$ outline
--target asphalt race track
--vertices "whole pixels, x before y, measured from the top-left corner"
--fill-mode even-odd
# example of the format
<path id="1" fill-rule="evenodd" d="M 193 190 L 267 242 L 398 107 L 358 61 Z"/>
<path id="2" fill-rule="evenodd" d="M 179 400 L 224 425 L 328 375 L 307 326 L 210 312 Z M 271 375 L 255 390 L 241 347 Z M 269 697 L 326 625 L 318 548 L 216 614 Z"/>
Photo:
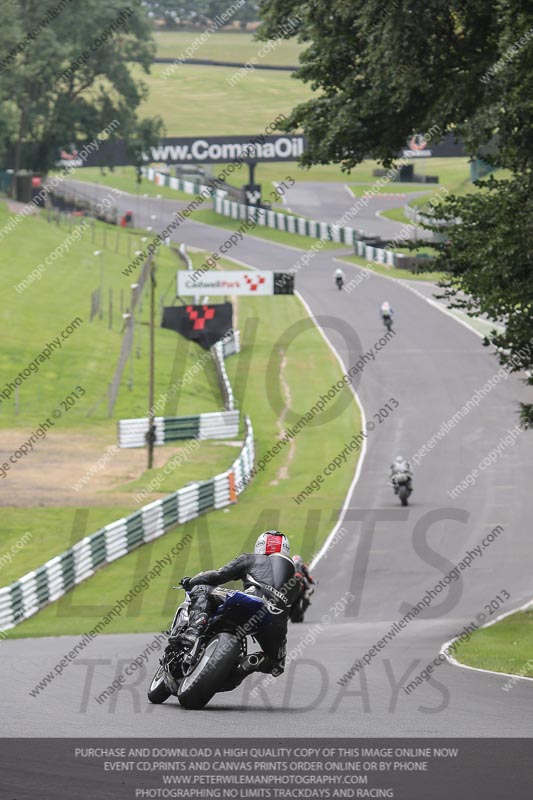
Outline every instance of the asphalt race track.
<path id="1" fill-rule="evenodd" d="M 530 709 L 531 683 L 521 680 L 508 692 L 501 690 L 507 678 L 443 664 L 409 696 L 400 688 L 436 657 L 442 644 L 461 631 L 504 589 L 512 596 L 497 613 L 519 607 L 533 595 L 531 572 L 533 507 L 526 436 L 522 436 L 455 501 L 447 494 L 517 425 L 516 402 L 524 391 L 514 376 L 502 381 L 424 457 L 416 471 L 412 506 L 402 510 L 387 482 L 388 464 L 398 452 L 410 457 L 500 369 L 496 360 L 475 334 L 398 282 L 375 275 L 362 280 L 353 293 L 338 292 L 333 283 L 334 253 L 318 254 L 297 274 L 296 285 L 347 369 L 383 335 L 378 306 L 387 298 L 396 312 L 396 335 L 366 367 L 356 388 L 369 422 L 391 397 L 400 405 L 369 434 L 363 468 L 348 505 L 342 538 L 318 563 L 315 572 L 321 583 L 304 624 L 290 627 L 289 652 L 319 623 L 316 638 L 274 683 L 251 698 L 251 691 L 265 676 L 247 680 L 237 691 L 217 696 L 203 712 L 184 712 L 173 697 L 160 707 L 150 706 L 144 693 L 157 664 L 156 655 L 133 688 L 127 687 L 101 706 L 92 699 L 114 679 L 117 659 L 133 660 L 153 637 L 149 634 L 101 636 L 36 699 L 28 693 L 79 637 L 6 641 L 0 644 L 4 736 L 196 736 L 484 736 L 531 736 L 533 729 Z M 415 604 L 498 524 L 504 531 L 417 619 L 412 621 L 343 688 L 336 682 L 408 609 L 401 604 Z M 227 255 L 245 264 L 263 269 L 289 269 L 303 252 L 248 236 Z M 138 226 L 151 224 L 150 215 L 157 214 L 155 229 L 161 230 L 184 203 L 124 196 L 118 202 L 120 212 L 133 208 Z M 231 233 L 187 220 L 172 238 L 214 252 Z M 333 607 L 349 591 L 356 598 L 337 618 Z M 309 480 L 325 468 L 318 457 L 309 474 Z M 347 280 L 361 274 L 361 269 L 346 265 Z M 106 195 L 105 187 L 92 187 L 94 195 Z M 324 525 L 323 538 L 333 528 L 334 520 Z M 324 614 L 333 618 L 331 624 L 320 623 Z"/>
<path id="2" fill-rule="evenodd" d="M 354 196 L 347 184 L 322 182 L 296 182 L 294 186 L 286 190 L 283 199 L 292 212 L 314 220 L 323 221 L 335 224 L 341 219 L 350 206 L 358 203 L 358 214 L 345 224 L 356 229 L 363 230 L 367 236 L 376 236 L 391 240 L 398 236 L 405 238 L 430 238 L 430 233 L 421 227 L 388 219 L 380 215 L 380 212 L 403 206 L 410 201 L 427 193 L 428 197 L 439 189 L 437 185 L 428 184 L 427 190 L 415 191 L 404 194 L 387 192 L 387 183 L 377 194 L 371 194 L 363 200 Z"/>

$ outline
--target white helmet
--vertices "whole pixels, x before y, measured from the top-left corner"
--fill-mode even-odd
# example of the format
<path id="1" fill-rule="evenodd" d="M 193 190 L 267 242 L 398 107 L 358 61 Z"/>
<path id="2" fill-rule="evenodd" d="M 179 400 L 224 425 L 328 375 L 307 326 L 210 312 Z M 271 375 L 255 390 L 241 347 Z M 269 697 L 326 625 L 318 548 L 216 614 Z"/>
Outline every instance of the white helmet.
<path id="1" fill-rule="evenodd" d="M 391 307 L 389 302 L 388 301 L 384 301 L 381 306 L 381 310 L 384 311 L 390 311 L 390 309 Z"/>
<path id="2" fill-rule="evenodd" d="M 276 530 L 268 530 L 260 535 L 257 539 L 255 544 L 254 553 L 259 555 L 269 555 L 275 553 L 280 553 L 286 556 L 290 556 L 290 546 L 288 538 L 283 534 Z"/>

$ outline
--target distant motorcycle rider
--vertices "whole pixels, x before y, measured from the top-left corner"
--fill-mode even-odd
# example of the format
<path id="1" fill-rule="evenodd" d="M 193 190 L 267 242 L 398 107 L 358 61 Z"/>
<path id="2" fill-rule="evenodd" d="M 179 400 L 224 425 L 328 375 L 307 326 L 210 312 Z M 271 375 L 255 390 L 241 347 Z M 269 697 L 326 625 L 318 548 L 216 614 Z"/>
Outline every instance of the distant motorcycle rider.
<path id="1" fill-rule="evenodd" d="M 412 488 L 412 480 L 413 474 L 411 466 L 409 462 L 401 456 L 397 456 L 391 464 L 389 476 L 391 482 L 394 488 L 395 494 L 398 494 L 398 484 L 395 482 L 394 477 L 399 474 L 404 474 L 408 475 L 408 487 L 410 491 Z"/>
<path id="2" fill-rule="evenodd" d="M 294 555 L 293 560 L 296 572 L 295 575 L 297 579 L 299 579 L 304 589 L 304 613 L 310 604 L 310 598 L 314 591 L 313 585 L 316 585 L 316 581 L 310 573 L 306 564 L 300 555 Z"/>
<path id="3" fill-rule="evenodd" d="M 225 601 L 228 589 L 218 588 L 223 583 L 242 579 L 245 591 L 262 598 L 272 617 L 271 624 L 254 636 L 262 650 L 254 655 L 259 656 L 259 662 L 254 665 L 247 663 L 243 665 L 242 677 L 254 671 L 269 673 L 277 677 L 284 672 L 288 615 L 298 591 L 294 565 L 290 557 L 290 546 L 288 538 L 279 531 L 270 530 L 261 534 L 256 541 L 253 555 L 246 552 L 219 569 L 202 572 L 191 578 L 183 578 L 182 585 L 190 593 L 189 626 L 180 636 L 181 641 L 193 647 L 214 610 Z"/>
<path id="4" fill-rule="evenodd" d="M 335 270 L 335 282 L 339 289 L 342 289 L 344 282 L 345 276 L 343 271 L 340 267 Z"/>
<path id="5" fill-rule="evenodd" d="M 309 572 L 308 567 L 305 563 L 303 559 L 300 555 L 296 555 L 293 557 L 293 561 L 295 568 L 297 577 L 298 575 L 302 576 L 308 588 L 310 589 L 311 585 L 316 583 L 313 577 Z"/>
<path id="6" fill-rule="evenodd" d="M 381 305 L 380 312 L 382 319 L 389 317 L 391 321 L 394 313 L 392 307 L 388 301 L 384 301 Z"/>

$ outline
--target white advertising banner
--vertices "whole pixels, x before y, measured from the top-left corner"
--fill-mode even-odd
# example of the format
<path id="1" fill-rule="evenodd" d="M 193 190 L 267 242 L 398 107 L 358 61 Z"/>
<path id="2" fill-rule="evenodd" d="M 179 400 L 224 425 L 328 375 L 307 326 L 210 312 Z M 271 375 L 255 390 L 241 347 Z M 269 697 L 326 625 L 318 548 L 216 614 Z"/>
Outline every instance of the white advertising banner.
<path id="1" fill-rule="evenodd" d="M 274 272 L 266 271 L 232 271 L 210 270 L 201 273 L 182 270 L 177 273 L 177 296 L 198 295 L 244 295 L 253 296 L 274 294 Z"/>

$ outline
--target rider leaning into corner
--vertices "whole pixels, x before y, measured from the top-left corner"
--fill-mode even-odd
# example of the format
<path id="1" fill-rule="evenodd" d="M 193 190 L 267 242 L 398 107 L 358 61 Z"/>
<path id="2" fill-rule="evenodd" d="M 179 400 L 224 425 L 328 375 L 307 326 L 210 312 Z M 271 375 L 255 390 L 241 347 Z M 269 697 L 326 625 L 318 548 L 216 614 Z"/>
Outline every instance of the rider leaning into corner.
<path id="1" fill-rule="evenodd" d="M 272 621 L 269 626 L 255 637 L 262 650 L 253 656 L 258 656 L 257 663 L 250 663 L 247 658 L 241 666 L 242 678 L 254 671 L 268 673 L 276 677 L 283 673 L 285 664 L 287 628 L 290 608 L 298 593 L 294 564 L 290 557 L 289 539 L 279 531 L 269 530 L 258 536 L 253 554 L 242 554 L 219 569 L 202 572 L 191 578 L 183 578 L 182 585 L 190 594 L 189 626 L 180 637 L 182 641 L 193 646 L 207 623 L 209 617 L 224 600 L 228 590 L 218 587 L 224 583 L 242 579 L 245 592 L 263 598 L 272 616 Z"/>

